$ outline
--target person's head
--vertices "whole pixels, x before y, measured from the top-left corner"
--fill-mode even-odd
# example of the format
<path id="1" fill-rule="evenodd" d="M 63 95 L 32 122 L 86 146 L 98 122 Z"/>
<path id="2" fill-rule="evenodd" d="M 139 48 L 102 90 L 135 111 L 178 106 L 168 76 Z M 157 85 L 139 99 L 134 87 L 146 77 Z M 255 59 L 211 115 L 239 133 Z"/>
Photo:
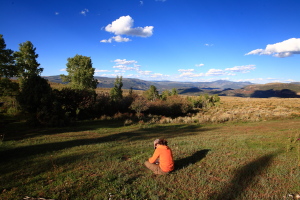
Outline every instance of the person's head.
<path id="1" fill-rule="evenodd" d="M 163 139 L 156 139 L 154 142 L 154 147 L 155 149 L 157 145 L 163 145 L 167 146 L 168 144 L 167 140 Z"/>

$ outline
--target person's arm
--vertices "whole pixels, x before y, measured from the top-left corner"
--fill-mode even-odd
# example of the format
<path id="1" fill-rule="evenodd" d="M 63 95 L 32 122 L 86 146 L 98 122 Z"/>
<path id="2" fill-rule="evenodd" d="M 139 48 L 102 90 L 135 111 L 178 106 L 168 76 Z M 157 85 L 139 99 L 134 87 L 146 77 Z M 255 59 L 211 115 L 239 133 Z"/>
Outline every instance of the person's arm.
<path id="1" fill-rule="evenodd" d="M 154 162 L 158 159 L 156 158 L 159 158 L 160 153 L 159 149 L 156 149 L 152 157 L 150 157 L 148 161 L 151 163 L 156 163 Z"/>

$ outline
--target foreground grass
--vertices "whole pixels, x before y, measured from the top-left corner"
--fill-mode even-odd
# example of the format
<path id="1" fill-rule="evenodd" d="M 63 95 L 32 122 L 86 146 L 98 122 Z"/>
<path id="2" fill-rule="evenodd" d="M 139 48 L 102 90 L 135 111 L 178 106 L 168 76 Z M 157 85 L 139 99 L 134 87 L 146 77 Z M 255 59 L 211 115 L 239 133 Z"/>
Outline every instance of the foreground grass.
<path id="1" fill-rule="evenodd" d="M 20 124 L 13 124 L 5 130 L 5 139 L 0 144 L 0 199 L 21 199 L 26 196 L 59 199 L 200 199 L 281 199 L 288 194 L 300 192 L 299 143 L 300 119 L 289 119 L 287 120 L 244 123 L 236 123 L 205 125 L 187 125 L 177 124 L 142 126 L 137 125 L 123 126 L 123 122 L 96 121 L 92 122 L 84 122 L 73 127 L 67 128 L 40 130 L 42 129 L 30 130 Z M 155 138 L 167 138 L 173 151 L 176 167 L 175 171 L 165 176 L 155 176 L 143 166 L 143 162 L 152 155 L 153 151 L 152 143 Z"/>

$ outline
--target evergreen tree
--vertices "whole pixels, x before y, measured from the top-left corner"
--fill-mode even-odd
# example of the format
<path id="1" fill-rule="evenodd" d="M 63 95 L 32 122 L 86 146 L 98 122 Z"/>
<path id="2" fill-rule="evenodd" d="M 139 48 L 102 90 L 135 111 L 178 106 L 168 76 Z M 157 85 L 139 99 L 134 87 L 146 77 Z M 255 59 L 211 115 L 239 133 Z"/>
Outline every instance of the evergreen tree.
<path id="1" fill-rule="evenodd" d="M 153 85 L 151 85 L 149 89 L 146 91 L 145 92 L 146 98 L 151 101 L 153 101 L 159 98 L 159 94 L 156 87 Z"/>
<path id="2" fill-rule="evenodd" d="M 16 66 L 15 68 L 15 63 L 13 55 L 13 51 L 10 49 L 6 49 L 6 45 L 4 40 L 3 35 L 0 34 L 0 79 L 3 78 L 10 78 L 17 75 Z"/>
<path id="3" fill-rule="evenodd" d="M 71 88 L 76 89 L 96 89 L 98 83 L 97 79 L 94 79 L 94 76 L 95 68 L 92 67 L 92 62 L 90 57 L 80 55 L 76 54 L 73 58 L 68 58 L 67 68 L 66 70 L 68 73 L 68 75 L 61 75 L 62 80 L 65 82 L 69 82 Z"/>
<path id="4" fill-rule="evenodd" d="M 49 112 L 47 113 L 51 112 L 52 108 L 53 99 L 52 96 L 52 90 L 47 80 L 36 74 L 32 74 L 27 77 L 27 78 L 22 80 L 21 89 L 20 93 L 17 97 L 17 99 L 20 105 L 23 112 L 28 115 L 28 121 L 36 125 L 37 124 L 41 123 L 42 113 Z"/>
<path id="5" fill-rule="evenodd" d="M 178 95 L 178 90 L 175 88 L 173 88 L 171 92 L 171 95 L 174 96 Z"/>
<path id="6" fill-rule="evenodd" d="M 11 81 L 10 78 L 16 76 L 17 74 L 13 52 L 11 49 L 6 49 L 6 45 L 4 40 L 3 35 L 0 34 L 0 97 L 3 96 L 10 95 L 14 93 L 18 90 L 18 84 L 14 82 Z"/>
<path id="7" fill-rule="evenodd" d="M 119 77 L 118 75 L 115 81 L 114 86 L 110 91 L 110 95 L 113 101 L 118 101 L 122 99 L 123 97 L 122 85 L 123 86 L 122 80 L 122 76 Z"/>
<path id="8" fill-rule="evenodd" d="M 37 62 L 38 54 L 35 53 L 36 49 L 30 41 L 26 41 L 26 42 L 20 44 L 19 47 L 19 51 L 14 53 L 14 55 L 16 59 L 16 65 L 18 72 L 18 76 L 22 78 L 22 79 L 26 79 L 31 76 L 34 75 L 39 75 L 43 72 L 43 68 L 39 68 L 40 64 Z"/>

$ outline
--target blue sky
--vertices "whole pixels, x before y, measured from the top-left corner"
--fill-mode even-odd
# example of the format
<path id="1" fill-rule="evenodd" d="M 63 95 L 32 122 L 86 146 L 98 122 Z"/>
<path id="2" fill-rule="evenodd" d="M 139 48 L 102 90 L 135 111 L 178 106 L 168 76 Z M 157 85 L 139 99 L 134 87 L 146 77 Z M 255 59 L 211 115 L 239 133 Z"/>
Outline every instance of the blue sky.
<path id="1" fill-rule="evenodd" d="M 300 0 L 147 0 L 78 0 L 74 1 L 64 0 L 0 0 L 0 34 L 3 34 L 7 47 L 17 52 L 20 43 L 31 41 L 36 48 L 36 52 L 39 56 L 38 61 L 44 69 L 42 76 L 65 74 L 67 59 L 78 54 L 91 57 L 95 71 L 95 76 L 115 77 L 120 75 L 126 78 L 137 78 L 145 80 L 204 81 L 226 80 L 233 81 L 249 81 L 253 83 L 286 82 L 285 83 L 300 81 L 300 27 L 299 23 L 300 15 Z"/>

